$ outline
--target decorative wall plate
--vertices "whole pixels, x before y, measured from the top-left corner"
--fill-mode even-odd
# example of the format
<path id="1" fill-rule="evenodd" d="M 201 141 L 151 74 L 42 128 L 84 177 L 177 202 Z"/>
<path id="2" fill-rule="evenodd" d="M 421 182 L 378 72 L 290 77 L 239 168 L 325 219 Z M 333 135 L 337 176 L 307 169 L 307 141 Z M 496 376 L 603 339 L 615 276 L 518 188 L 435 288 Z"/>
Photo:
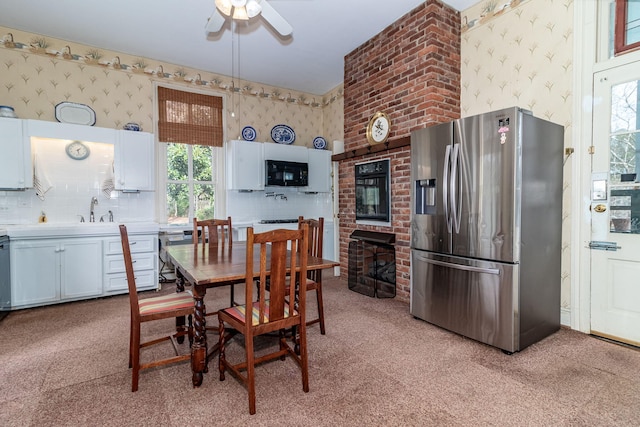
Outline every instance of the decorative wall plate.
<path id="1" fill-rule="evenodd" d="M 256 132 L 254 128 L 250 126 L 245 126 L 242 130 L 242 138 L 247 141 L 254 141 L 256 138 Z"/>
<path id="2" fill-rule="evenodd" d="M 292 144 L 295 140 L 295 133 L 292 128 L 284 124 L 280 124 L 273 127 L 271 131 L 271 137 L 274 142 L 284 144 Z"/>
<path id="3" fill-rule="evenodd" d="M 93 126 L 96 122 L 96 115 L 94 110 L 90 107 L 84 104 L 81 104 L 69 102 L 61 102 L 55 106 L 55 116 L 56 120 L 62 123 L 79 124 Z"/>
<path id="4" fill-rule="evenodd" d="M 142 131 L 142 127 L 138 124 L 133 122 L 128 122 L 130 123 L 126 123 L 123 127 L 124 130 L 133 131 L 138 131 L 136 132 Z"/>
<path id="5" fill-rule="evenodd" d="M 318 136 L 319 137 L 314 138 L 313 143 L 314 148 L 319 149 L 325 149 L 327 145 L 327 144 L 326 140 L 322 137 Z"/>

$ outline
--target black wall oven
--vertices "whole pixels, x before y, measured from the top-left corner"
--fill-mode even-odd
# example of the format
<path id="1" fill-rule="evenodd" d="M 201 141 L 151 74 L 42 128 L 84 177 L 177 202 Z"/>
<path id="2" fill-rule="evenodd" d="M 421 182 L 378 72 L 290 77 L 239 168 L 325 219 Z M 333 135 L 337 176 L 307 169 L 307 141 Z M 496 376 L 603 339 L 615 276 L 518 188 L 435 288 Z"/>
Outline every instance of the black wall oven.
<path id="1" fill-rule="evenodd" d="M 367 223 L 385 223 L 390 225 L 391 217 L 390 201 L 391 197 L 390 174 L 390 159 L 385 159 L 355 165 L 356 222 Z"/>

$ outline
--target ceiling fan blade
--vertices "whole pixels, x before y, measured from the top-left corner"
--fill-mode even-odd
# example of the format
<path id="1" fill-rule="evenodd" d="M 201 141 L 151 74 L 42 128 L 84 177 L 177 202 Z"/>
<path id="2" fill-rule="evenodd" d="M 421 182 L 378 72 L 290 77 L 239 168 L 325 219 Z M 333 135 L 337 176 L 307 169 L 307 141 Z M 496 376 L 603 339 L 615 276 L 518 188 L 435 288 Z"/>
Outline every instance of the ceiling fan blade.
<path id="1" fill-rule="evenodd" d="M 215 8 L 213 13 L 206 23 L 205 28 L 206 33 L 214 33 L 220 31 L 225 22 L 225 17 L 219 12 L 217 8 Z"/>
<path id="2" fill-rule="evenodd" d="M 265 20 L 279 33 L 283 36 L 287 36 L 291 34 L 293 30 L 292 26 L 265 0 L 263 0 L 259 3 L 262 7 L 262 11 L 261 13 Z"/>

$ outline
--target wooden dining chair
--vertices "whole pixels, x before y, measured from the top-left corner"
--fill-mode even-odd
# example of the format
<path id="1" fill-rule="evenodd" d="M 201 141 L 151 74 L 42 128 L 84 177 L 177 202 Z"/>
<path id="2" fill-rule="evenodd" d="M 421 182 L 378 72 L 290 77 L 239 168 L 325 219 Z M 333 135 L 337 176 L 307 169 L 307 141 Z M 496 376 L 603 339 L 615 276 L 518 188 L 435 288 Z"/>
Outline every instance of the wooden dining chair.
<path id="1" fill-rule="evenodd" d="M 309 228 L 308 247 L 308 254 L 315 257 L 322 258 L 323 248 L 323 240 L 324 220 L 323 216 L 317 219 L 306 219 L 302 216 L 298 216 L 298 221 L 299 229 L 303 224 L 307 224 Z M 310 270 L 307 272 L 306 287 L 307 291 L 315 290 L 317 302 L 318 318 L 307 321 L 307 326 L 319 323 L 321 335 L 325 335 L 324 309 L 322 295 L 322 270 Z"/>
<path id="2" fill-rule="evenodd" d="M 193 232 L 192 239 L 195 246 L 201 242 L 209 244 L 209 247 L 218 246 L 232 245 L 233 241 L 232 232 L 232 224 L 231 217 L 229 217 L 225 220 L 219 219 L 214 219 L 198 220 L 195 216 L 193 219 Z"/>
<path id="3" fill-rule="evenodd" d="M 281 229 L 255 234 L 251 226 L 247 230 L 245 297 L 250 304 L 234 306 L 219 311 L 219 368 L 221 381 L 225 380 L 225 371 L 229 370 L 233 376 L 245 384 L 248 390 L 250 415 L 256 413 L 255 392 L 255 365 L 266 361 L 289 356 L 295 361 L 301 370 L 303 391 L 308 393 L 308 365 L 305 312 L 306 304 L 306 291 L 299 292 L 301 286 L 289 286 L 291 275 L 295 284 L 297 277 L 306 277 L 308 252 L 297 248 L 307 248 L 308 225 L 304 224 L 299 230 L 287 230 Z M 226 360 L 226 347 L 225 324 L 244 335 L 245 360 L 234 364 Z M 253 343 L 254 337 L 278 331 L 279 349 L 255 358 Z M 300 348 L 299 355 L 289 346 L 284 331 L 297 326 L 299 332 Z M 253 302 L 253 294 L 254 272 L 259 272 L 258 281 L 259 291 L 257 301 Z M 256 245 L 260 249 L 259 266 L 254 266 L 254 251 Z M 267 277 L 270 283 L 270 292 L 266 291 Z M 293 250 L 288 251 L 288 243 Z M 296 274 L 296 265 L 300 266 Z"/>
<path id="4" fill-rule="evenodd" d="M 233 244 L 232 227 L 232 220 L 230 216 L 226 220 L 220 219 L 212 219 L 198 220 L 196 216 L 193 219 L 193 228 L 192 241 L 196 249 L 200 243 L 203 247 L 207 244 L 210 250 L 214 248 L 221 250 L 230 250 Z M 235 305 L 235 293 L 234 284 L 230 285 L 230 297 L 231 305 Z M 211 312 L 206 315 L 215 315 L 217 312 Z"/>
<path id="5" fill-rule="evenodd" d="M 129 294 L 130 310 L 130 334 L 129 357 L 129 368 L 132 368 L 132 392 L 137 391 L 140 371 L 146 369 L 182 361 L 190 360 L 191 354 L 180 355 L 175 338 L 188 336 L 190 346 L 193 340 L 192 316 L 194 312 L 194 299 L 190 291 L 143 299 L 138 299 L 135 276 L 126 225 L 119 225 Z M 189 316 L 188 326 L 170 335 L 144 342 L 141 342 L 141 323 L 163 319 Z M 140 349 L 168 340 L 172 343 L 176 356 L 140 364 Z"/>

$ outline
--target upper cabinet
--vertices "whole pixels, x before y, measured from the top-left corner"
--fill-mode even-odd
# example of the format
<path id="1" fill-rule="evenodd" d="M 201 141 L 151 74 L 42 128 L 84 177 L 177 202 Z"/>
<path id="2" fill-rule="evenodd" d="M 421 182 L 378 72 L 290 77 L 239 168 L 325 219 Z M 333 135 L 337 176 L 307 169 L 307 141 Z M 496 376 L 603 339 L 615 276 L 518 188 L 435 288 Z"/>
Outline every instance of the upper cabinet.
<path id="1" fill-rule="evenodd" d="M 155 191 L 155 186 L 154 182 L 155 168 L 154 139 L 153 134 L 145 132 L 139 132 L 123 130 L 118 130 L 116 139 L 114 168 L 115 176 L 115 189 L 125 191 Z"/>
<path id="2" fill-rule="evenodd" d="M 263 143 L 264 149 L 264 160 L 275 160 L 297 162 L 304 163 L 308 163 L 308 149 L 305 147 L 274 143 Z"/>
<path id="3" fill-rule="evenodd" d="M 117 130 L 109 128 L 104 128 L 85 125 L 72 124 L 37 120 L 25 120 L 25 133 L 30 138 L 37 137 L 41 138 L 67 140 L 75 140 L 98 143 L 106 143 L 115 144 Z"/>
<path id="4" fill-rule="evenodd" d="M 155 169 L 154 138 L 152 133 L 121 130 L 82 125 L 35 120 L 24 120 L 24 144 L 28 153 L 27 159 L 31 165 L 31 149 L 29 144 L 37 144 L 40 139 L 47 140 L 57 140 L 65 142 L 67 153 L 72 159 L 82 161 L 89 157 L 90 145 L 85 143 L 109 144 L 114 147 L 113 158 L 114 186 L 116 190 L 127 191 L 155 191 Z M 28 176 L 32 188 L 32 177 L 31 166 L 29 166 Z M 47 158 L 35 160 L 46 162 Z M 78 141 L 69 145 L 68 141 Z M 74 144 L 79 151 L 75 152 Z"/>
<path id="5" fill-rule="evenodd" d="M 227 145 L 227 189 L 232 190 L 264 190 L 264 162 L 263 143 L 237 140 L 230 140 Z"/>
<path id="6" fill-rule="evenodd" d="M 275 160 L 308 163 L 309 173 L 309 185 L 305 187 L 299 187 L 300 192 L 327 193 L 331 191 L 331 152 L 327 150 L 309 149 L 305 147 L 273 143 L 252 142 L 237 140 L 228 141 L 226 153 L 227 157 L 226 165 L 227 169 L 227 189 L 234 190 L 256 191 L 265 189 L 265 160 Z"/>
<path id="7" fill-rule="evenodd" d="M 23 129 L 23 120 L 12 118 L 0 118 L 0 144 L 2 147 L 2 155 L 0 155 L 0 189 L 23 189 L 33 187 L 31 151 L 29 138 L 24 136 Z"/>
<path id="8" fill-rule="evenodd" d="M 302 188 L 301 191 L 308 192 L 313 192 L 326 193 L 331 191 L 331 158 L 332 152 L 327 150 L 308 149 L 309 184 L 307 188 Z"/>

